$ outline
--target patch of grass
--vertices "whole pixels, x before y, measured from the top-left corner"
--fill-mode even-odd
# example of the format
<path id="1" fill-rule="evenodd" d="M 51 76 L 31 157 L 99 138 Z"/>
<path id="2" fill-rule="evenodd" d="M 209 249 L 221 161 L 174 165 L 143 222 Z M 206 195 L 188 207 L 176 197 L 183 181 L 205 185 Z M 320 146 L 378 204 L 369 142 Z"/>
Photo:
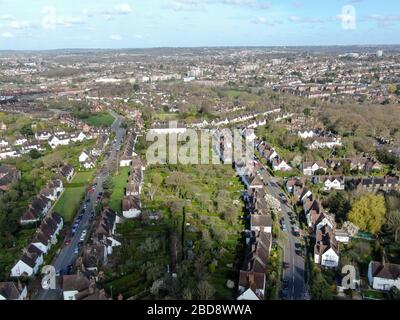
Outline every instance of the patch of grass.
<path id="1" fill-rule="evenodd" d="M 60 214 L 64 219 L 66 223 L 72 221 L 79 207 L 79 205 L 82 200 L 86 190 L 86 187 L 71 187 L 67 188 L 57 203 L 54 207 L 54 211 Z"/>
<path id="2" fill-rule="evenodd" d="M 91 171 L 83 171 L 76 173 L 76 174 L 70 184 L 66 185 L 66 187 L 76 187 L 85 186 L 89 184 L 93 178 L 94 170 L 89 170 Z"/>
<path id="3" fill-rule="evenodd" d="M 97 127 L 101 127 L 105 126 L 109 127 L 113 124 L 114 120 L 115 120 L 113 116 L 106 112 L 102 112 L 104 113 L 100 113 L 92 115 L 86 119 L 84 121 L 91 125 Z"/>
<path id="4" fill-rule="evenodd" d="M 129 173 L 130 167 L 120 168 L 119 174 L 114 176 L 113 179 L 113 191 L 110 198 L 109 204 L 112 209 L 117 212 L 121 212 L 122 207 L 121 206 L 121 202 L 123 198 L 125 193 L 125 189 L 129 175 Z"/>

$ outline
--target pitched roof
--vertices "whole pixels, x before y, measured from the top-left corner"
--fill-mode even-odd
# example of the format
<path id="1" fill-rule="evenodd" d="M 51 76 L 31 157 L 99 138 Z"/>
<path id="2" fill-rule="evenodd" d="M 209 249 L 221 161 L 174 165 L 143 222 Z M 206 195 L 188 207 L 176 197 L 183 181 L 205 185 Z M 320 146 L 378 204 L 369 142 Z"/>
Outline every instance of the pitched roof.
<path id="1" fill-rule="evenodd" d="M 19 298 L 20 294 L 18 289 L 14 282 L 0 282 L 0 295 L 7 299 L 8 300 L 16 300 Z"/>
<path id="2" fill-rule="evenodd" d="M 377 277 L 387 279 L 395 280 L 400 278 L 400 265 L 398 264 L 394 264 L 386 262 L 385 261 L 381 262 L 371 261 L 372 267 L 372 273 L 373 277 Z"/>

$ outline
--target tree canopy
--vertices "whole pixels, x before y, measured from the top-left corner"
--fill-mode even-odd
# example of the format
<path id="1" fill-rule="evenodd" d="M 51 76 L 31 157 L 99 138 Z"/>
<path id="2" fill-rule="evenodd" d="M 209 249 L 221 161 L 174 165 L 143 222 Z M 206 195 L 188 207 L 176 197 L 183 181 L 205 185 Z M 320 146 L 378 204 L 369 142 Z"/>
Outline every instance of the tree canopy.
<path id="1" fill-rule="evenodd" d="M 385 222 L 386 208 L 385 203 L 385 199 L 383 195 L 367 194 L 352 202 L 351 210 L 348 217 L 350 221 L 357 225 L 361 230 L 369 232 L 375 234 L 379 232 Z"/>

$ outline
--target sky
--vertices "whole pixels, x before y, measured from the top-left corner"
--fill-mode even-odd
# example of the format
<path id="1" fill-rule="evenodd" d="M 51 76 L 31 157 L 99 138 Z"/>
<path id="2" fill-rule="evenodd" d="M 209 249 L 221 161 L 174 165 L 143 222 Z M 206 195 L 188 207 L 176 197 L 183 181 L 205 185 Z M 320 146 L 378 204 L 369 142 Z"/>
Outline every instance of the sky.
<path id="1" fill-rule="evenodd" d="M 400 0 L 206 0 L 38 0 L 0 0 L 0 50 L 37 50 L 71 48 L 138 48 L 163 47 L 251 46 L 356 45 L 383 44 L 400 44 Z"/>

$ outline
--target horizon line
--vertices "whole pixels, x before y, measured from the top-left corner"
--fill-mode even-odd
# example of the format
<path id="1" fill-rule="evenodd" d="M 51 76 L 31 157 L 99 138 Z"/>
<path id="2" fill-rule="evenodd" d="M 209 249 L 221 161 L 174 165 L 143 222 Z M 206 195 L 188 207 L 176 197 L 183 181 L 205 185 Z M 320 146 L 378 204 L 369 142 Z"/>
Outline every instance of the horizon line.
<path id="1" fill-rule="evenodd" d="M 163 49 L 207 49 L 230 48 L 315 48 L 338 47 L 358 47 L 362 48 L 375 47 L 387 47 L 400 46 L 400 43 L 395 43 L 391 44 L 341 44 L 319 45 L 255 45 L 241 45 L 201 46 L 165 46 L 143 47 L 136 47 L 114 48 L 107 47 L 101 48 L 97 48 L 93 47 L 89 48 L 79 47 L 70 47 L 47 49 L 0 49 L 0 52 L 35 52 L 52 51 L 75 50 L 103 50 L 112 51 L 135 50 L 140 50 Z"/>

